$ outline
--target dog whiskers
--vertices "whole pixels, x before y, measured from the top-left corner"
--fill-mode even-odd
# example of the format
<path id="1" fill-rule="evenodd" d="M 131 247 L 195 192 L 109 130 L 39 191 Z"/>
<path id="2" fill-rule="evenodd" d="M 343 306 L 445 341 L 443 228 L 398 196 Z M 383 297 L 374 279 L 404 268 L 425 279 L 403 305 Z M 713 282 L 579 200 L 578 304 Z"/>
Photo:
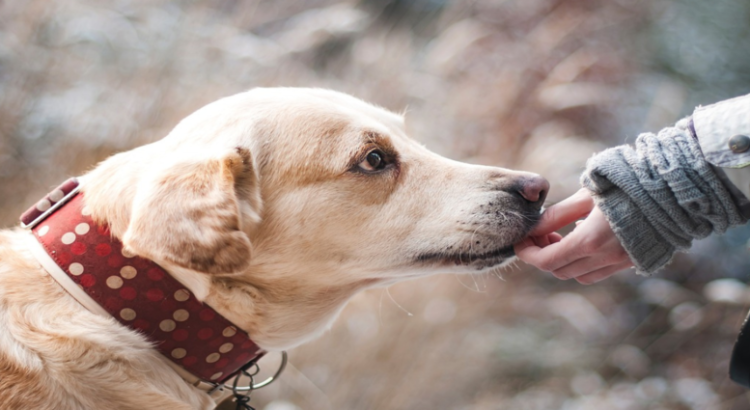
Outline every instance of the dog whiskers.
<path id="1" fill-rule="evenodd" d="M 475 278 L 475 274 L 470 274 L 470 275 L 474 283 L 474 287 L 469 286 L 462 281 L 461 277 L 465 275 L 459 274 L 455 274 L 453 275 L 462 287 L 475 293 L 484 293 L 486 292 L 486 286 L 483 286 L 484 289 L 480 289 L 478 283 L 477 283 Z"/>
<path id="2" fill-rule="evenodd" d="M 494 267 L 489 273 L 504 282 L 506 281 L 502 275 L 502 272 L 504 268 L 500 267 Z M 512 263 L 515 264 L 515 262 Z"/>
<path id="3" fill-rule="evenodd" d="M 395 305 L 409 316 L 414 316 L 411 312 L 406 309 L 395 300 L 390 293 L 389 288 L 387 288 L 385 289 L 387 294 L 391 300 Z"/>

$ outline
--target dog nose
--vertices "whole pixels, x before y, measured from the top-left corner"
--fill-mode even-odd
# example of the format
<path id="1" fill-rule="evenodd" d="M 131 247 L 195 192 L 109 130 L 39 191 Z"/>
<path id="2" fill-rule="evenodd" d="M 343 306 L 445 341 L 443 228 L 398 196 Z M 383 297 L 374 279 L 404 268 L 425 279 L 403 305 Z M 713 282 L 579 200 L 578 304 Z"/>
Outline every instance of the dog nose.
<path id="1" fill-rule="evenodd" d="M 550 187 L 549 181 L 540 176 L 536 175 L 531 177 L 527 178 L 522 181 L 520 189 L 518 189 L 518 193 L 527 201 L 532 205 L 540 209 L 543 204 Z"/>

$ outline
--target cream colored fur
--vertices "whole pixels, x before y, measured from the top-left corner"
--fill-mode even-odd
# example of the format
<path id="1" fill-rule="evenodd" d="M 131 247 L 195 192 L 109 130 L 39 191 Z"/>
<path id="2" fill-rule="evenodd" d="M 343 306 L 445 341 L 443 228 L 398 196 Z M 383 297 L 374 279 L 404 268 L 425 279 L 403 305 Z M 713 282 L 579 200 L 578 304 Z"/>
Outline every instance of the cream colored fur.
<path id="1" fill-rule="evenodd" d="M 538 213 L 515 194 L 519 182 L 530 175 L 503 169 L 463 164 L 440 157 L 407 137 L 402 117 L 343 94 L 323 89 L 257 89 L 216 101 L 186 118 L 163 140 L 108 158 L 83 177 L 86 201 L 96 220 L 107 224 L 129 251 L 155 260 L 203 300 L 247 332 L 262 348 L 272 351 L 291 349 L 317 336 L 328 327 L 347 301 L 358 291 L 432 273 L 481 271 L 508 262 L 507 248 L 526 234 Z M 24 245 L 25 230 L 0 231 L 0 409 L 208 409 L 214 406 L 213 400 L 178 377 L 139 334 L 85 310 L 45 273 Z M 391 163 L 380 172 L 367 173 L 366 156 L 373 148 L 382 151 Z"/>

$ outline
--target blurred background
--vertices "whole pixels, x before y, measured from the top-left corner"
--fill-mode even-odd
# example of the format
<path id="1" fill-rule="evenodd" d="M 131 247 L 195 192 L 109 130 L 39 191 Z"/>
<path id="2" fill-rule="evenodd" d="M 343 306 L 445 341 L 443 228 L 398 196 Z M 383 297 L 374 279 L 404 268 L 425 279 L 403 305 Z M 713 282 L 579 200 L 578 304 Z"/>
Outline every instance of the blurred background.
<path id="1" fill-rule="evenodd" d="M 0 3 L 0 223 L 11 227 L 24 209 L 65 178 L 82 173 L 107 156 L 163 137 L 182 118 L 212 100 L 258 86 L 301 86 L 334 88 L 396 111 L 406 111 L 409 133 L 435 151 L 456 160 L 537 171 L 552 180 L 551 204 L 574 192 L 586 158 L 607 146 L 634 141 L 639 132 L 658 130 L 691 113 L 694 107 L 750 92 L 750 2 L 743 0 L 305 0 L 183 0 L 171 1 L 25 0 Z M 351 302 L 330 331 L 316 341 L 290 352 L 291 366 L 278 383 L 255 393 L 253 402 L 259 410 L 344 409 L 576 410 L 627 409 L 750 409 L 750 395 L 728 380 L 727 369 L 733 342 L 750 303 L 748 228 L 696 243 L 691 253 L 678 256 L 668 269 L 648 279 L 624 271 L 608 281 L 588 287 L 559 280 L 518 263 L 499 276 L 436 276 L 363 293 Z"/>

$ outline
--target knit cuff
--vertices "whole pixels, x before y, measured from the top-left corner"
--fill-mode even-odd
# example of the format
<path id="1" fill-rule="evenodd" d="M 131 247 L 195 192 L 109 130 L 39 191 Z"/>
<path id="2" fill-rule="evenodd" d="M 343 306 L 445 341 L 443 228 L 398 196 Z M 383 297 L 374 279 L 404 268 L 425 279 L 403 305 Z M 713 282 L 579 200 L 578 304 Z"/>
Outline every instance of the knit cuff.
<path id="1" fill-rule="evenodd" d="M 637 275 L 649 276 L 669 263 L 677 249 L 668 242 L 654 227 L 647 219 L 645 215 L 623 190 L 615 188 L 599 193 L 592 193 L 596 206 L 601 210 L 614 233 L 635 266 Z M 583 186 L 591 189 L 594 185 L 585 175 L 581 181 Z"/>

